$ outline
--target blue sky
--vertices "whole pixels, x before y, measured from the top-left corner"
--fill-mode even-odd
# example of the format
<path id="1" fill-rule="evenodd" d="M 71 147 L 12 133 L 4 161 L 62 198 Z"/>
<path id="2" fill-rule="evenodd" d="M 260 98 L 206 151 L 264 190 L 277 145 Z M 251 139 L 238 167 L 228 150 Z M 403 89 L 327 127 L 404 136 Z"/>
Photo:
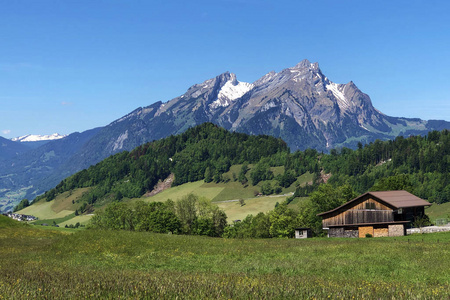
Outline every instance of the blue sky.
<path id="1" fill-rule="evenodd" d="M 375 107 L 387 115 L 450 120 L 450 34 L 449 1 L 344 1 L 293 1 L 235 0 L 189 1 L 72 0 L 54 1 L 37 0 L 21 1 L 0 0 L 0 135 L 9 138 L 27 134 L 71 133 L 105 125 L 139 107 L 149 105 L 160 100 L 164 102 L 182 94 L 193 84 L 202 82 L 226 71 L 236 73 L 239 81 L 252 82 L 271 70 L 278 71 L 293 66 L 305 58 L 318 63 L 323 73 L 331 80 L 337 83 L 353 82 L 364 92 L 370 96 Z"/>

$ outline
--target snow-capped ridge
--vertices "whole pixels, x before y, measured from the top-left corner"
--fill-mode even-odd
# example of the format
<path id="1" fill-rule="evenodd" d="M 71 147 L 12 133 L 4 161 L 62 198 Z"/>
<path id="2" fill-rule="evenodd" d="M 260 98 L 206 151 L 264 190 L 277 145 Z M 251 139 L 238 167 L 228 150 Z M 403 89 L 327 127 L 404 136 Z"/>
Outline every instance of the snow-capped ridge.
<path id="1" fill-rule="evenodd" d="M 10 139 L 13 141 L 26 142 L 47 141 L 62 139 L 68 135 L 61 135 L 57 133 L 53 133 L 55 134 L 47 135 L 35 135 L 29 134 L 27 135 L 14 138 Z"/>
<path id="2" fill-rule="evenodd" d="M 254 85 L 250 83 L 237 81 L 235 74 L 231 73 L 229 79 L 221 88 L 218 93 L 217 100 L 211 103 L 210 107 L 213 108 L 221 107 L 225 107 L 230 106 L 231 102 L 241 97 L 252 89 Z"/>

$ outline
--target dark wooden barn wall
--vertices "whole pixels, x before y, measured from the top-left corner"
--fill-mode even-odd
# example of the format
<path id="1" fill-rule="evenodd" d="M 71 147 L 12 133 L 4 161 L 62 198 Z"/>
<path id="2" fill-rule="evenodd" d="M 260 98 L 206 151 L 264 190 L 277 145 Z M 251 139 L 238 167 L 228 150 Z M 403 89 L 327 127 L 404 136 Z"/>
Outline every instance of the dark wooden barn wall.
<path id="1" fill-rule="evenodd" d="M 386 206 L 372 199 L 368 199 L 359 203 L 355 203 L 355 205 L 344 210 L 338 211 L 332 214 L 328 217 L 323 219 L 323 226 L 326 227 L 334 225 L 343 225 L 367 223 L 390 222 L 394 221 L 394 214 L 393 210 Z M 375 203 L 375 209 L 366 209 L 366 203 L 369 202 Z"/>

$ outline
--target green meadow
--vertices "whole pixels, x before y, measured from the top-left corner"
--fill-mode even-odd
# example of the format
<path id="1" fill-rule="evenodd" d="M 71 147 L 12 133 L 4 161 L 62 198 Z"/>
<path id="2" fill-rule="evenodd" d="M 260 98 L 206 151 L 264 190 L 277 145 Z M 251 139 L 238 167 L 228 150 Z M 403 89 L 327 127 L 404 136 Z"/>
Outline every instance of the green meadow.
<path id="1" fill-rule="evenodd" d="M 450 295 L 450 233 L 442 233 L 391 238 L 355 239 L 339 239 L 317 238 L 304 240 L 286 239 L 230 239 L 120 231 L 74 230 L 55 229 L 23 224 L 0 217 L 0 299 L 69 299 L 73 298 L 112 299 L 122 298 L 195 299 L 353 299 L 447 299 Z"/>

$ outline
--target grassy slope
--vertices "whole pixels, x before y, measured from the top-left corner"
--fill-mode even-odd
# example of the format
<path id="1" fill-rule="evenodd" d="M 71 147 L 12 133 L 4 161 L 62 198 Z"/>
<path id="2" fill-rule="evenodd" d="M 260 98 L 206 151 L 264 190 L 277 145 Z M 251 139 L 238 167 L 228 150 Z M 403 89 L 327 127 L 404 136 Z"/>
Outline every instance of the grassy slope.
<path id="1" fill-rule="evenodd" d="M 395 238 L 359 239 L 337 239 L 317 238 L 305 240 L 281 239 L 263 239 L 241 240 L 117 231 L 102 231 L 82 230 L 74 234 L 32 226 L 16 228 L 0 228 L 0 298 L 49 298 L 56 299 L 79 298 L 149 298 L 174 298 L 181 295 L 188 299 L 212 298 L 217 299 L 263 298 L 292 299 L 328 298 L 343 299 L 447 299 L 450 293 L 450 233 L 429 234 Z"/>
<path id="2" fill-rule="evenodd" d="M 234 219 L 235 220 L 243 220 L 246 216 L 250 214 L 255 215 L 261 212 L 267 212 L 274 209 L 276 202 L 283 202 L 286 198 L 286 196 L 273 196 L 269 197 L 262 197 L 247 199 L 245 201 L 245 205 L 241 206 L 238 201 L 231 201 L 213 202 L 216 204 L 223 210 L 225 211 L 228 217 L 228 223 L 232 223 Z"/>
<path id="3" fill-rule="evenodd" d="M 22 210 L 21 210 L 17 212 L 21 214 L 32 215 L 37 217 L 40 219 L 53 219 L 62 218 L 73 213 L 75 211 L 67 210 L 62 210 L 58 212 L 54 211 L 52 208 L 54 201 L 47 202 L 43 201 L 41 201 L 37 203 Z"/>
<path id="4" fill-rule="evenodd" d="M 425 209 L 425 213 L 429 216 L 432 221 L 434 221 L 441 218 L 446 218 L 450 219 L 450 202 L 446 202 L 448 203 L 440 204 L 433 204 L 429 207 Z"/>
<path id="5" fill-rule="evenodd" d="M 156 202 L 165 201 L 168 199 L 176 200 L 182 198 L 182 197 L 191 193 L 210 199 L 212 199 L 222 192 L 224 188 L 217 185 L 212 185 L 206 184 L 202 181 L 198 181 L 196 182 L 188 183 L 178 186 L 173 187 L 151 197 L 147 197 L 139 198 L 149 202 Z"/>
<path id="6" fill-rule="evenodd" d="M 0 228 L 18 227 L 19 227 L 25 226 L 25 224 L 21 222 L 17 221 L 5 216 L 1 215 L 0 216 Z"/>
<path id="7" fill-rule="evenodd" d="M 36 203 L 17 212 L 21 214 L 32 215 L 37 217 L 40 219 L 36 222 L 37 224 L 46 223 L 50 224 L 54 221 L 59 224 L 68 220 L 75 217 L 74 213 L 77 208 L 80 204 L 76 201 L 90 188 L 80 188 L 82 189 L 77 189 L 71 192 L 66 192 L 62 194 L 57 196 L 55 200 L 48 202 L 47 203 L 44 199 Z M 75 224 L 77 221 L 73 222 L 69 222 L 69 224 Z"/>

